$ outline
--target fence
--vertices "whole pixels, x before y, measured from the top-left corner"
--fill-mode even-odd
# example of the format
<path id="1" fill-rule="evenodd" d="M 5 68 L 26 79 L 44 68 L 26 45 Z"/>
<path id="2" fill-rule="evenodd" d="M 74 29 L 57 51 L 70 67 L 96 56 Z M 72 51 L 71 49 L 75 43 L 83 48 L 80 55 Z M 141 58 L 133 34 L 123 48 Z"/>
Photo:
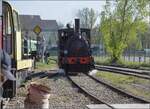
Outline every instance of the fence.
<path id="1" fill-rule="evenodd" d="M 123 62 L 139 63 L 150 64 L 150 49 L 144 50 L 133 50 L 129 49 L 127 50 L 122 54 L 121 59 Z M 98 49 L 93 49 L 92 51 L 95 61 L 102 63 L 107 61 L 107 60 L 111 58 L 109 54 L 109 52 L 108 54 L 104 48 L 101 49 L 97 48 Z"/>

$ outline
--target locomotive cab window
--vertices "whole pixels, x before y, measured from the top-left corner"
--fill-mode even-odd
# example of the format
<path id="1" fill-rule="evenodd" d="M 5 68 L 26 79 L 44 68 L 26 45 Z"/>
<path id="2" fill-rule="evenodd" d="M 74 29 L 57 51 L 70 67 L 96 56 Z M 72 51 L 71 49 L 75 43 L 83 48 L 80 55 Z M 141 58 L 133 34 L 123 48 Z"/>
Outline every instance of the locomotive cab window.
<path id="1" fill-rule="evenodd" d="M 17 17 L 19 17 L 17 12 L 15 11 L 13 11 L 13 15 L 14 27 L 15 32 L 16 31 L 20 31 L 19 20 L 19 18 Z"/>
<path id="2" fill-rule="evenodd" d="M 13 27 L 12 24 L 11 9 L 9 6 L 10 5 L 4 4 L 3 5 L 3 48 L 8 54 L 12 54 L 12 30 L 13 32 L 12 27 Z"/>

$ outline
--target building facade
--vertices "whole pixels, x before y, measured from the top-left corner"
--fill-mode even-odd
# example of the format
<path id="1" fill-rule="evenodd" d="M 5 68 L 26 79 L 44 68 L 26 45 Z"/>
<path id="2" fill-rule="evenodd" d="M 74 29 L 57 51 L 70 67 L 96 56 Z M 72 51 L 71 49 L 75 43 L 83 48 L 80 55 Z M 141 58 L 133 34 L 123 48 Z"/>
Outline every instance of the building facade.
<path id="1" fill-rule="evenodd" d="M 57 42 L 57 36 L 58 26 L 56 20 L 42 20 L 39 15 L 21 15 L 19 16 L 20 18 L 21 28 L 22 32 L 23 42 L 24 44 L 23 45 L 24 49 L 23 52 L 29 54 L 32 50 L 33 52 L 33 48 L 35 51 L 35 46 L 37 46 L 36 41 L 37 41 L 37 37 L 41 38 L 40 39 L 39 43 L 40 47 L 41 48 L 37 51 L 42 52 L 43 52 L 47 49 L 54 45 L 58 45 L 56 44 Z M 35 34 L 34 29 L 37 25 L 38 26 L 41 28 L 41 31 L 39 35 Z M 41 51 L 39 51 L 40 49 Z"/>

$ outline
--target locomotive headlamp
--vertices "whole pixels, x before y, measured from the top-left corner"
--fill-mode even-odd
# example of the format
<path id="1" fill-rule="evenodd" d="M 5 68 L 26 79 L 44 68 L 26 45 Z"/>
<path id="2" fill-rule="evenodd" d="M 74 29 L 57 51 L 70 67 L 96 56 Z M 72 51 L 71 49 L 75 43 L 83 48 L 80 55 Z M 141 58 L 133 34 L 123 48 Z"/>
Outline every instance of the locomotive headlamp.
<path id="1" fill-rule="evenodd" d="M 64 54 L 68 54 L 68 51 L 66 50 L 64 50 Z"/>
<path id="2" fill-rule="evenodd" d="M 64 37 L 64 32 L 63 33 L 62 31 L 61 36 Z"/>
<path id="3" fill-rule="evenodd" d="M 80 34 L 79 37 L 80 40 L 82 38 Z"/>

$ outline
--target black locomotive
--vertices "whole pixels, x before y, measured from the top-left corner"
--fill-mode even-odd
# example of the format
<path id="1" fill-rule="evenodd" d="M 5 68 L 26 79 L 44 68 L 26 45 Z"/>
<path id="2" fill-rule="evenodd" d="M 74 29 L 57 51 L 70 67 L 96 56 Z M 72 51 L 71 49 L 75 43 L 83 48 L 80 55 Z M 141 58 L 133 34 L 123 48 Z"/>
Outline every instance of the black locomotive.
<path id="1" fill-rule="evenodd" d="M 59 51 L 58 56 L 58 60 L 59 68 L 64 69 L 66 73 L 75 72 L 84 72 L 84 73 L 88 72 L 94 68 L 94 60 L 92 56 L 92 53 L 90 47 L 91 46 L 90 41 L 90 29 L 82 28 L 80 30 L 80 21 L 79 19 L 75 19 L 75 28 L 70 28 L 69 24 L 68 26 L 67 24 L 67 28 L 63 29 L 59 29 L 58 32 L 58 40 L 59 38 L 58 45 Z"/>

